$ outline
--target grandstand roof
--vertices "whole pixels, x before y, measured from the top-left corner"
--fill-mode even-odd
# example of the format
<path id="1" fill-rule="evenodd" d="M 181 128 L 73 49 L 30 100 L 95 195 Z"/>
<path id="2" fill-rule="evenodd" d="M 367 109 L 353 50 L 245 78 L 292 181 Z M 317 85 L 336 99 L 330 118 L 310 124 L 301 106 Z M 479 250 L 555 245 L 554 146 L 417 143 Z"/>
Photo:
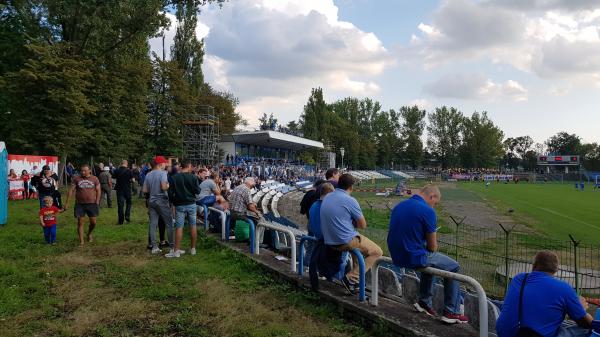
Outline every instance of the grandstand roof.
<path id="1" fill-rule="evenodd" d="M 296 136 L 275 131 L 267 130 L 263 131 L 239 132 L 228 135 L 223 135 L 221 138 L 221 142 L 232 142 L 278 148 L 294 150 L 301 150 L 309 148 L 318 148 L 323 149 L 324 147 L 322 142 L 312 140 Z"/>

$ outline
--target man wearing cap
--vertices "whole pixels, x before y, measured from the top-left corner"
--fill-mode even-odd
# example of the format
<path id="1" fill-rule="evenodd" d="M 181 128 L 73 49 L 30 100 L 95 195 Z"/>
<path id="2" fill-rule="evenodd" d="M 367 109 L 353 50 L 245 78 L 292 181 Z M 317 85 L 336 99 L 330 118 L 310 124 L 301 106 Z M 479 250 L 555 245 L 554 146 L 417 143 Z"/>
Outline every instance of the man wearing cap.
<path id="1" fill-rule="evenodd" d="M 103 171 L 99 174 L 98 178 L 101 186 L 101 200 L 105 198 L 106 198 L 107 206 L 108 208 L 112 208 L 112 200 L 111 196 L 112 192 L 112 179 L 109 171 L 109 167 L 104 167 Z"/>
<path id="2" fill-rule="evenodd" d="M 81 166 L 81 175 L 73 178 L 71 187 L 67 196 L 67 200 L 64 209 L 66 210 L 69 206 L 70 200 L 73 194 L 75 194 L 76 204 L 75 202 L 74 212 L 75 216 L 78 220 L 78 234 L 80 243 L 80 247 L 84 245 L 83 232 L 83 226 L 86 215 L 89 219 L 89 222 L 87 238 L 88 242 L 93 242 L 92 233 L 96 224 L 96 220 L 99 213 L 99 205 L 101 198 L 101 187 L 98 178 L 92 175 L 90 166 L 85 164 Z"/>
<path id="3" fill-rule="evenodd" d="M 148 202 L 149 226 L 149 243 L 152 247 L 152 254 L 157 254 L 161 253 L 156 238 L 156 232 L 159 220 L 160 219 L 167 225 L 167 235 L 171 249 L 170 253 L 173 253 L 173 220 L 167 192 L 169 188 L 169 184 L 167 174 L 165 167 L 168 162 L 163 156 L 156 156 L 152 162 L 152 170 L 145 176 L 143 188 L 143 192 Z M 181 252 L 174 252 L 179 254 Z"/>

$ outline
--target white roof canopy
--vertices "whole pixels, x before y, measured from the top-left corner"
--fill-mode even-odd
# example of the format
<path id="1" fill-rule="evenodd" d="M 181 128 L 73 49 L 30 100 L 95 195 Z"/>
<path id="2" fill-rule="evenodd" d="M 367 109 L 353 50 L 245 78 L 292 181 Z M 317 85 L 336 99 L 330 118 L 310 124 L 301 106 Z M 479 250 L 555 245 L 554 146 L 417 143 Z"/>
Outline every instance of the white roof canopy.
<path id="1" fill-rule="evenodd" d="M 320 142 L 296 136 L 274 131 L 267 130 L 265 131 L 240 132 L 229 135 L 223 135 L 221 138 L 221 142 L 232 142 L 276 148 L 288 149 L 296 151 L 313 148 L 317 148 L 321 149 L 324 148 L 323 144 Z"/>

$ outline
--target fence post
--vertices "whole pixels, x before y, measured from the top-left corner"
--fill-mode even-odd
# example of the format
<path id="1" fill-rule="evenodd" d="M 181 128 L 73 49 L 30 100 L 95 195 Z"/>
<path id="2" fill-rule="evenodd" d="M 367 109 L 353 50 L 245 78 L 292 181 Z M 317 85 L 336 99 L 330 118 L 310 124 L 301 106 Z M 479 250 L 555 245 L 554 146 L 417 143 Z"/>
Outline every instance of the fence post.
<path id="1" fill-rule="evenodd" d="M 466 218 L 466 216 L 461 219 L 461 220 L 457 222 L 452 216 L 450 216 L 451 220 L 455 223 L 456 227 L 455 236 L 455 258 L 457 262 L 458 260 L 458 240 L 459 230 L 459 226 L 462 225 Z"/>
<path id="2" fill-rule="evenodd" d="M 577 249 L 581 241 L 579 240 L 580 241 L 575 240 L 573 236 L 569 233 L 569 237 L 573 245 L 574 261 L 575 281 L 575 288 L 576 292 L 578 295 L 580 294 L 579 281 L 578 256 L 578 254 Z"/>
<path id="3" fill-rule="evenodd" d="M 514 226 L 510 229 L 507 230 L 500 222 L 499 225 L 501 227 L 505 234 L 505 249 L 504 253 L 505 261 L 505 296 L 508 290 L 510 276 L 509 275 L 509 252 L 508 254 L 509 248 L 509 236 L 512 231 L 513 231 L 514 227 Z"/>

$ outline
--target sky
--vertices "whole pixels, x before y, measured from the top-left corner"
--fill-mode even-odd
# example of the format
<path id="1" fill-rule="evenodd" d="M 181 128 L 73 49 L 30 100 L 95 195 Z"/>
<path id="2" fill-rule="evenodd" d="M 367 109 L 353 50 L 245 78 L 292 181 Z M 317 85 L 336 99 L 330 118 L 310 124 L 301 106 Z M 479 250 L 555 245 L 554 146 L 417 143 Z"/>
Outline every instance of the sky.
<path id="1" fill-rule="evenodd" d="M 200 14 L 197 35 L 205 40 L 206 53 L 203 67 L 206 81 L 219 90 L 232 91 L 240 100 L 237 111 L 255 128 L 262 113 L 272 114 L 283 123 L 298 119 L 313 87 L 322 87 L 328 103 L 346 97 L 369 97 L 380 102 L 384 110 L 415 104 L 429 112 L 443 105 L 456 107 L 466 115 L 483 111 L 510 137 L 529 135 L 540 143 L 560 131 L 575 133 L 587 142 L 600 142 L 600 0 L 231 0 L 220 6 L 206 6 Z M 165 42 L 168 47 L 172 42 L 177 22 L 172 14 L 167 13 L 171 20 L 171 29 L 165 32 Z M 150 39 L 151 50 L 162 52 L 160 39 Z"/>

